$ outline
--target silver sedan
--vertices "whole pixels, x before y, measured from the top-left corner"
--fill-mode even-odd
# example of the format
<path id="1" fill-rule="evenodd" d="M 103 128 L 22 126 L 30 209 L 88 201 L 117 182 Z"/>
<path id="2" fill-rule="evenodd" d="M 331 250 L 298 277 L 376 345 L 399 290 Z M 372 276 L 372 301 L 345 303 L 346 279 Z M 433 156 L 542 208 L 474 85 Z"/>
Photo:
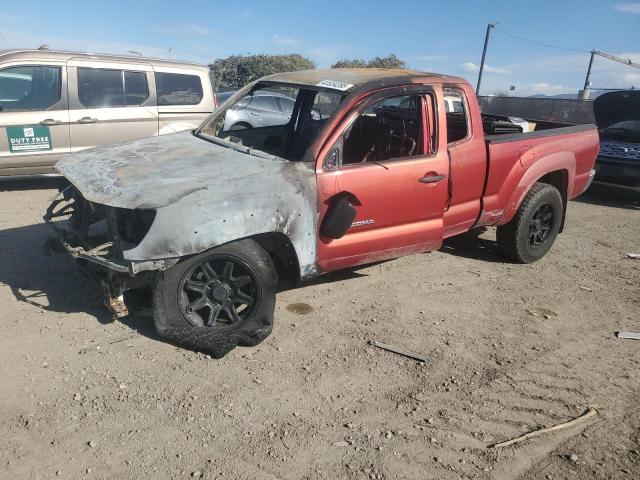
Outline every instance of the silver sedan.
<path id="1" fill-rule="evenodd" d="M 257 91 L 239 101 L 230 109 L 226 113 L 224 126 L 224 130 L 234 130 L 258 128 L 263 127 L 283 125 L 289 122 L 296 101 L 281 93 L 265 91 Z"/>

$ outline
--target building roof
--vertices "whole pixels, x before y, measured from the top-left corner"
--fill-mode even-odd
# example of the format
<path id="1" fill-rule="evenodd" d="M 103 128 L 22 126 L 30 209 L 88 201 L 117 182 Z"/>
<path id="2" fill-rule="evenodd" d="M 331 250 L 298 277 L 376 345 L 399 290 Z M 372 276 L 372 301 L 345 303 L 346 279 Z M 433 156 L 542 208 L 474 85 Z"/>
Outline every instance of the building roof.
<path id="1" fill-rule="evenodd" d="M 0 51 L 0 60 L 19 60 L 23 59 L 34 60 L 55 60 L 66 61 L 79 58 L 101 60 L 107 62 L 121 62 L 151 64 L 169 67 L 210 68 L 204 65 L 187 62 L 162 59 L 158 59 L 133 55 L 109 54 L 84 52 L 64 51 L 44 49 L 6 49 Z"/>

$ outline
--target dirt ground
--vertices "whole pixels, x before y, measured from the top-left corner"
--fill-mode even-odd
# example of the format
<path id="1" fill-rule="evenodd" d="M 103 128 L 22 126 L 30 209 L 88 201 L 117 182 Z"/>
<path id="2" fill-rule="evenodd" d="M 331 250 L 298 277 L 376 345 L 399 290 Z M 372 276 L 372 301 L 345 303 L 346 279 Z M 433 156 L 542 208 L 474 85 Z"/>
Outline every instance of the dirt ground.
<path id="1" fill-rule="evenodd" d="M 150 318 L 139 316 L 115 322 L 96 301 L 97 292 L 63 255 L 47 257 L 41 248 L 48 233 L 40 218 L 54 190 L 51 182 L 0 184 L 0 391 L 0 479 L 88 478 L 327 479 L 640 479 L 640 341 L 616 339 L 618 330 L 640 331 L 640 260 L 627 259 L 626 252 L 640 252 L 640 201 L 635 197 L 591 194 L 569 204 L 567 227 L 547 257 L 531 266 L 509 264 L 495 251 L 493 230 L 449 240 L 442 250 L 339 273 L 278 295 L 274 333 L 257 348 L 238 348 L 220 361 L 164 343 L 155 336 Z M 503 449 L 491 450 L 486 445 L 577 417 L 592 405 L 600 412 L 594 421 Z M 368 345 L 369 339 L 387 342 L 428 356 L 423 365 Z M 298 303 L 310 304 L 311 312 L 301 315 Z"/>

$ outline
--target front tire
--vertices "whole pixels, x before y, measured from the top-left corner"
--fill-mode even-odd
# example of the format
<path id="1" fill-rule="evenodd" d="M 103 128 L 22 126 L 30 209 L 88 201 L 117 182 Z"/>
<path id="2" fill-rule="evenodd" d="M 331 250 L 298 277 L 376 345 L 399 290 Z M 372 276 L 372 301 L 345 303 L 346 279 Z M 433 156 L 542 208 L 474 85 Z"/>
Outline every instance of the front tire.
<path id="1" fill-rule="evenodd" d="M 275 291 L 277 283 L 276 269 L 270 256 L 259 244 L 252 240 L 240 240 L 185 259 L 172 268 L 160 274 L 153 295 L 153 308 L 155 327 L 160 336 L 183 347 L 207 353 L 216 358 L 220 358 L 237 345 L 253 346 L 259 343 L 271 333 L 275 303 Z"/>
<path id="2" fill-rule="evenodd" d="M 497 228 L 497 241 L 499 249 L 509 258 L 518 263 L 532 263 L 543 257 L 553 245 L 562 223 L 563 215 L 563 202 L 561 194 L 556 187 L 543 183 L 535 183 L 526 195 L 513 219 L 508 223 Z"/>

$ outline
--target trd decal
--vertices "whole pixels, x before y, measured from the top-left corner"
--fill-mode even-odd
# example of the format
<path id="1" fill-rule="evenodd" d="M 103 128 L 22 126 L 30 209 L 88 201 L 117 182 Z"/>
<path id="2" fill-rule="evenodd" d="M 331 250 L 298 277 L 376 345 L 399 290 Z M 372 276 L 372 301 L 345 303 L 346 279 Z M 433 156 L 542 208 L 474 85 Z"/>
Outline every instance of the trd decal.
<path id="1" fill-rule="evenodd" d="M 375 224 L 375 220 L 373 219 L 366 219 L 368 220 L 363 220 L 357 221 L 352 223 L 351 227 L 358 227 L 368 225 Z"/>

